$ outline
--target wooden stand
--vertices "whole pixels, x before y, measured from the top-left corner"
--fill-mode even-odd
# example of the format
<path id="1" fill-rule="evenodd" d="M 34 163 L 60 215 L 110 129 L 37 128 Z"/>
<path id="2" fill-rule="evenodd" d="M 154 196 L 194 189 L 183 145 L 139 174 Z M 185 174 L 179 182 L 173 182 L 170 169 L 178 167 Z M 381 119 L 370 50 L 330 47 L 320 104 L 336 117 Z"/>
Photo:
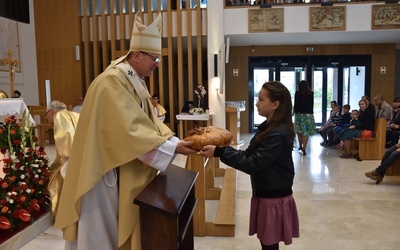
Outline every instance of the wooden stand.
<path id="1" fill-rule="evenodd" d="M 235 219 L 236 197 L 236 181 L 237 171 L 234 169 L 224 169 L 217 167 L 219 164 L 219 158 L 211 158 L 207 159 L 199 155 L 189 155 L 186 164 L 186 168 L 199 173 L 195 186 L 196 188 L 196 198 L 199 200 L 193 216 L 194 226 L 194 236 L 235 236 Z M 215 223 L 205 221 L 205 200 L 219 200 L 219 203 Z M 215 187 L 214 182 L 214 176 L 224 176 L 222 188 Z"/>
<path id="2" fill-rule="evenodd" d="M 170 250 L 174 249 L 185 250 L 190 250 L 194 249 L 193 231 L 193 214 L 197 201 L 195 197 L 195 189 L 194 184 L 198 174 L 174 165 L 170 165 L 165 172 L 160 174 L 138 195 L 134 201 L 140 208 L 141 232 L 141 237 L 142 249 L 153 250 Z"/>
<path id="3" fill-rule="evenodd" d="M 245 141 L 241 140 L 240 139 L 240 111 L 238 108 L 232 107 L 226 107 L 225 109 L 228 117 L 227 122 L 227 128 L 231 133 L 233 137 L 233 144 L 238 145 L 243 145 Z"/>

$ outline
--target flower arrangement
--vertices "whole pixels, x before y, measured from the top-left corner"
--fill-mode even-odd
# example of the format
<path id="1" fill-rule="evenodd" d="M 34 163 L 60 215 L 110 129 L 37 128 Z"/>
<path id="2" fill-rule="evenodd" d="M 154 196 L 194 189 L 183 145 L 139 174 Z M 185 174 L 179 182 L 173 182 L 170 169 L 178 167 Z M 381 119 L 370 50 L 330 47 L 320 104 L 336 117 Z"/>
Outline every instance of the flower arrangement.
<path id="1" fill-rule="evenodd" d="M 202 114 L 204 113 L 204 109 L 199 107 L 199 108 L 194 107 L 192 104 L 189 104 L 189 114 Z"/>
<path id="2" fill-rule="evenodd" d="M 2 230 L 15 230 L 25 225 L 33 222 L 36 215 L 40 214 L 49 207 L 49 198 L 47 188 L 50 174 L 49 170 L 48 159 L 43 147 L 36 149 L 37 139 L 32 133 L 32 129 L 26 121 L 26 116 L 24 112 L 22 119 L 17 119 L 13 116 L 4 119 L 4 123 L 0 121 L 0 151 L 3 156 L 2 162 L 4 163 L 3 170 L 5 176 L 0 179 L 0 235 Z"/>
<path id="3" fill-rule="evenodd" d="M 203 108 L 191 108 L 189 111 L 190 114 L 203 114 L 204 112 Z"/>

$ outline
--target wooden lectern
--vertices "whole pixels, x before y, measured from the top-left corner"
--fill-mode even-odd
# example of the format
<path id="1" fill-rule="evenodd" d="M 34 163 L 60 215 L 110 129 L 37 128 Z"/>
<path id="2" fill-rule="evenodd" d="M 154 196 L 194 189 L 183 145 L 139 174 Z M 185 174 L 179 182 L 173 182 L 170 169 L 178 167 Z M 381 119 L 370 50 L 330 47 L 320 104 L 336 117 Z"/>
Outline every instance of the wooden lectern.
<path id="1" fill-rule="evenodd" d="M 238 101 L 240 102 L 227 102 L 227 105 L 225 109 L 227 116 L 227 128 L 231 133 L 233 137 L 232 140 L 233 140 L 233 144 L 237 145 L 241 145 L 240 146 L 244 144 L 244 140 L 240 140 L 240 112 L 245 110 L 244 105 L 245 105 L 243 101 Z"/>
<path id="2" fill-rule="evenodd" d="M 185 250 L 190 250 L 194 249 L 193 229 L 193 213 L 198 200 L 195 197 L 195 182 L 199 174 L 171 164 L 166 171 L 157 175 L 153 181 L 135 198 L 134 203 L 140 207 L 141 235 L 141 244 L 143 250 L 170 250 L 174 249 Z"/>

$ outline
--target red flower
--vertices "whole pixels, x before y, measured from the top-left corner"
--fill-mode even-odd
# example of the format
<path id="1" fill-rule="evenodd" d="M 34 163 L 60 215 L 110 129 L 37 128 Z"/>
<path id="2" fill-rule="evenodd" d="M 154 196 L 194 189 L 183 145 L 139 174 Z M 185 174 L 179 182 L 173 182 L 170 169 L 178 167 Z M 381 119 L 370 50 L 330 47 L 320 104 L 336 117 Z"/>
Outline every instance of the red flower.
<path id="1" fill-rule="evenodd" d="M 5 154 L 7 150 L 7 148 L 0 148 L 0 151 L 2 154 Z M 2 131 L 2 130 L 1 130 Z M 2 132 L 1 133 L 2 133 Z"/>
<path id="2" fill-rule="evenodd" d="M 9 167 L 3 167 L 3 173 L 7 174 L 8 172 L 9 174 Z"/>
<path id="3" fill-rule="evenodd" d="M 0 229 L 9 229 L 11 228 L 11 224 L 9 220 L 5 217 L 4 216 L 0 216 Z"/>
<path id="4" fill-rule="evenodd" d="M 1 212 L 5 213 L 10 209 L 6 206 L 4 206 L 1 211 Z"/>
<path id="5" fill-rule="evenodd" d="M 5 189 L 10 185 L 6 182 L 3 182 L 1 186 L 4 190 Z"/>
<path id="6" fill-rule="evenodd" d="M 35 199 L 34 199 L 31 201 L 30 208 L 37 211 L 40 211 L 40 205 L 39 205 L 37 200 Z"/>
<path id="7" fill-rule="evenodd" d="M 18 132 L 14 129 L 13 129 L 9 132 L 13 135 L 14 135 Z"/>
<path id="8" fill-rule="evenodd" d="M 30 221 L 31 215 L 29 214 L 27 210 L 23 209 L 22 209 L 18 211 L 18 218 L 25 222 L 26 222 Z"/>
<path id="9" fill-rule="evenodd" d="M 19 145 L 21 143 L 20 140 L 16 139 L 12 141 L 14 142 L 13 143 L 17 145 Z"/>

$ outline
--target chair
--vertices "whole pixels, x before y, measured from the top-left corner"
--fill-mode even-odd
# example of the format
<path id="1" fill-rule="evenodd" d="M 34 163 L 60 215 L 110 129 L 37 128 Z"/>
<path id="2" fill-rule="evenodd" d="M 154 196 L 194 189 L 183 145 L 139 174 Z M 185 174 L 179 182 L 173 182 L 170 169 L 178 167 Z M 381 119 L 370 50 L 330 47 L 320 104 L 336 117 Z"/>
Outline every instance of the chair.
<path id="1" fill-rule="evenodd" d="M 48 135 L 49 142 L 50 144 L 54 144 L 53 125 L 47 122 L 47 120 L 45 117 L 47 110 L 47 106 L 33 106 L 31 105 L 27 107 L 31 115 L 35 118 L 35 116 L 40 116 L 40 123 L 36 124 L 36 126 L 34 126 L 34 129 L 37 129 L 38 133 L 37 135 L 39 140 L 39 145 L 41 146 L 45 146 L 46 144 L 46 135 Z"/>

